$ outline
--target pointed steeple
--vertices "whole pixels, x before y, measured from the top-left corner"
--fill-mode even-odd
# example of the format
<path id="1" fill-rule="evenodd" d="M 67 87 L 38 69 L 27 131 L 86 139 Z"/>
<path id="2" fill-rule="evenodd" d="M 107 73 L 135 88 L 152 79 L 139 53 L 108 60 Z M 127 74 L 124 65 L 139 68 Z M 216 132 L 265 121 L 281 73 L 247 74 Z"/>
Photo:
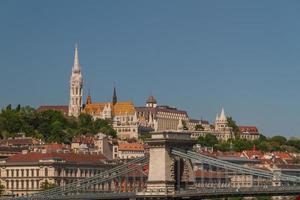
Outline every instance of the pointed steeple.
<path id="1" fill-rule="evenodd" d="M 113 91 L 112 102 L 114 106 L 117 102 L 116 88 L 114 85 Z"/>
<path id="2" fill-rule="evenodd" d="M 226 121 L 227 119 L 226 115 L 225 114 L 224 108 L 223 107 L 219 118 L 221 120 L 222 120 Z"/>
<path id="3" fill-rule="evenodd" d="M 217 113 L 215 121 L 218 121 L 219 119 L 219 115 Z"/>
<path id="4" fill-rule="evenodd" d="M 73 72 L 75 73 L 79 73 L 81 72 L 81 68 L 79 62 L 78 49 L 78 45 L 76 42 L 75 47 L 74 59 Z"/>

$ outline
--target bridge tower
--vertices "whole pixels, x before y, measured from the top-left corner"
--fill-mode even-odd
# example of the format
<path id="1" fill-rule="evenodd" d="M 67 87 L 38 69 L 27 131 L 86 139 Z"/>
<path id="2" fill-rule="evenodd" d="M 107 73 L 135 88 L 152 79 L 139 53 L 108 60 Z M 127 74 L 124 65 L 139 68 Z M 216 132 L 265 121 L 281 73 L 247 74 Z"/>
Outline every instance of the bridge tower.
<path id="1" fill-rule="evenodd" d="M 179 148 L 185 150 L 191 150 L 195 142 L 190 136 L 190 133 L 182 131 L 167 131 L 165 132 L 156 132 L 151 134 L 151 138 L 147 142 L 149 146 L 150 157 L 149 164 L 149 170 L 147 186 L 147 192 L 157 194 L 171 194 L 182 189 L 187 189 L 191 188 L 195 180 L 192 163 L 189 159 L 185 159 L 175 156 L 171 154 L 171 148 Z"/>

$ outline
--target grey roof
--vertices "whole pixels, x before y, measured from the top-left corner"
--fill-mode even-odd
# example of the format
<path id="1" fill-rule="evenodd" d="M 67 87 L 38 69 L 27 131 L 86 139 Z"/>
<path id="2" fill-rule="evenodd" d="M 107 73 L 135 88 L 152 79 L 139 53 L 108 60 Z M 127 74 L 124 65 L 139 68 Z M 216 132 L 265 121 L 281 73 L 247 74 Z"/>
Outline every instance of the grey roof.
<path id="1" fill-rule="evenodd" d="M 147 103 L 152 103 L 156 104 L 157 102 L 154 96 L 150 95 L 147 100 Z"/>

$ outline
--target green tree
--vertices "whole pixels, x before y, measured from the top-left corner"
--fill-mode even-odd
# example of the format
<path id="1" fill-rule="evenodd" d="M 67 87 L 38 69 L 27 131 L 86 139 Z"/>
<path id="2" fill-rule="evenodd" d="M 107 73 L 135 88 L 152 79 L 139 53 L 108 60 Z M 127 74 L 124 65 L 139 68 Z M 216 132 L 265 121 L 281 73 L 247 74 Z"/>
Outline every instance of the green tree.
<path id="1" fill-rule="evenodd" d="M 290 139 L 285 143 L 289 146 L 293 146 L 294 147 L 298 150 L 300 150 L 300 139 L 296 138 L 292 138 Z"/>
<path id="2" fill-rule="evenodd" d="M 229 117 L 227 118 L 228 126 L 229 127 L 231 127 L 234 134 L 235 138 L 239 138 L 240 136 L 240 132 L 239 128 L 236 123 L 232 118 L 233 117 Z"/>
<path id="3" fill-rule="evenodd" d="M 269 140 L 272 142 L 276 143 L 280 146 L 284 145 L 285 143 L 286 145 L 287 139 L 283 136 L 281 136 L 277 135 L 279 136 L 274 136 Z"/>
<path id="4" fill-rule="evenodd" d="M 198 131 L 203 131 L 204 129 L 204 128 L 201 124 L 197 124 L 196 126 L 195 124 L 195 130 Z"/>
<path id="5" fill-rule="evenodd" d="M 1 184 L 0 187 L 0 195 L 4 195 L 3 194 L 5 190 L 5 186 Z"/>
<path id="6" fill-rule="evenodd" d="M 234 139 L 233 146 L 233 150 L 236 151 L 240 152 L 242 151 L 251 149 L 253 147 L 253 143 L 245 139 L 236 139 L 235 141 Z"/>
<path id="7" fill-rule="evenodd" d="M 231 143 L 229 142 L 221 142 L 215 145 L 215 149 L 223 152 L 230 151 L 231 149 Z"/>
<path id="8" fill-rule="evenodd" d="M 211 134 L 205 134 L 207 135 L 198 137 L 197 142 L 199 144 L 202 146 L 206 146 L 211 147 L 215 146 L 218 142 L 218 141 L 215 135 Z"/>
<path id="9" fill-rule="evenodd" d="M 49 180 L 45 180 L 45 181 L 41 183 L 41 190 L 46 190 L 51 189 L 56 187 L 58 186 L 54 183 L 51 183 L 47 181 Z"/>

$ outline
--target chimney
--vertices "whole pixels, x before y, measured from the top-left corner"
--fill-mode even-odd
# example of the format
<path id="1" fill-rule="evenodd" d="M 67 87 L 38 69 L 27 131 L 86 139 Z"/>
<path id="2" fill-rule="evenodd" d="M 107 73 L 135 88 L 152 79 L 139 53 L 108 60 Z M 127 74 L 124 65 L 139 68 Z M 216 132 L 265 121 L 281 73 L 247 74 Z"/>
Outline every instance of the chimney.
<path id="1" fill-rule="evenodd" d="M 28 150 L 22 150 L 22 154 L 28 154 Z"/>

